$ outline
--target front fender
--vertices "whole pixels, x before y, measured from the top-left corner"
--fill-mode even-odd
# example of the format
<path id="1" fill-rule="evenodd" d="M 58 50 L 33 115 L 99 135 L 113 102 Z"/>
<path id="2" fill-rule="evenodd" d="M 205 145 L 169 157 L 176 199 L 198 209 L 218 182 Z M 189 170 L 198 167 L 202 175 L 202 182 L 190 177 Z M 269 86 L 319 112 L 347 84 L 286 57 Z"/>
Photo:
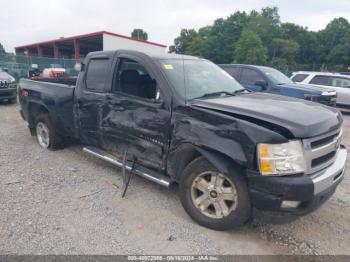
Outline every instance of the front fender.
<path id="1" fill-rule="evenodd" d="M 197 147 L 198 152 L 202 155 L 216 168 L 222 173 L 239 173 L 237 174 L 245 175 L 245 168 L 236 163 L 234 160 L 227 156 L 221 153 L 208 149 L 201 148 Z"/>

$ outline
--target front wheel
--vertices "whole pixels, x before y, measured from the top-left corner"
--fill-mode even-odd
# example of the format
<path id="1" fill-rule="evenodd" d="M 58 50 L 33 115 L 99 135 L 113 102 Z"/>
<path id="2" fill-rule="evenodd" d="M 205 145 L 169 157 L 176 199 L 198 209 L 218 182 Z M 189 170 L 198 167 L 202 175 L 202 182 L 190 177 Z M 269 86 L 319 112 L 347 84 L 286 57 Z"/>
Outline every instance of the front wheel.
<path id="1" fill-rule="evenodd" d="M 195 221 L 203 226 L 217 230 L 228 230 L 243 225 L 250 217 L 251 213 L 251 209 L 247 185 L 243 178 L 238 174 L 224 174 L 220 172 L 203 157 L 199 157 L 193 161 L 185 168 L 180 185 L 180 196 L 183 207 L 191 217 Z"/>
<path id="2" fill-rule="evenodd" d="M 37 141 L 41 147 L 52 150 L 58 149 L 63 147 L 63 139 L 56 133 L 50 120 L 48 115 L 46 114 L 40 114 L 36 119 L 36 129 L 35 127 Z"/>

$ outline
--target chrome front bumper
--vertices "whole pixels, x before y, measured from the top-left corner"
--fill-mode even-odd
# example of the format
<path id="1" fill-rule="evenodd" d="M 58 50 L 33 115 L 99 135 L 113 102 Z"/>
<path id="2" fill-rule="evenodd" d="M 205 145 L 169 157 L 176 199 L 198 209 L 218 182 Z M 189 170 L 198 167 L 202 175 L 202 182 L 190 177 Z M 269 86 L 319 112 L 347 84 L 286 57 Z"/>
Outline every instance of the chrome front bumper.
<path id="1" fill-rule="evenodd" d="M 314 185 L 314 195 L 316 195 L 330 188 L 335 184 L 339 182 L 343 177 L 345 172 L 345 168 L 347 156 L 347 151 L 344 147 L 340 147 L 336 155 L 334 163 L 330 166 L 323 170 L 311 175 L 311 178 Z"/>

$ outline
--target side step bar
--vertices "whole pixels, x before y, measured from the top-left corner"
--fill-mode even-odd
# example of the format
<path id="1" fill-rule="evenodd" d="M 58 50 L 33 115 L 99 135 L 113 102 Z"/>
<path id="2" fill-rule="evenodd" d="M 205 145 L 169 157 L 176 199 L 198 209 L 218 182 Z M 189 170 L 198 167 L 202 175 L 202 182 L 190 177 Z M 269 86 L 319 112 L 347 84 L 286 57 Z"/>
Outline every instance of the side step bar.
<path id="1" fill-rule="evenodd" d="M 163 175 L 154 171 L 148 169 L 141 166 L 135 166 L 137 167 L 133 169 L 133 173 L 158 184 L 167 187 L 169 187 L 171 183 L 171 180 Z M 85 147 L 84 146 L 83 151 L 100 159 L 110 163 L 121 168 L 123 167 L 123 163 L 115 158 L 115 157 L 99 149 L 91 147 Z M 126 161 L 125 170 L 130 171 L 131 171 L 132 167 L 132 165 L 130 161 Z"/>

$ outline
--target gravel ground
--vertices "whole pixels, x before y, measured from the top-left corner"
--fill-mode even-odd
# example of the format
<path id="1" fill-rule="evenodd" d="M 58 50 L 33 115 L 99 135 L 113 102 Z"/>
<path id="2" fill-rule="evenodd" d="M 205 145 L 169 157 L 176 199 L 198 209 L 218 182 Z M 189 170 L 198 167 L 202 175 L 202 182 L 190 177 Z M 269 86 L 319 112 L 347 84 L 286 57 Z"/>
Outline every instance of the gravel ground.
<path id="1" fill-rule="evenodd" d="M 275 215 L 256 212 L 254 220 L 238 230 L 225 232 L 218 232 L 201 227 L 192 221 L 182 208 L 175 189 L 169 190 L 137 177 L 133 178 L 125 199 L 120 198 L 122 181 L 120 171 L 112 166 L 83 153 L 80 146 L 73 145 L 63 150 L 52 152 L 41 149 L 26 128 L 26 123 L 20 118 L 18 105 L 8 105 L 3 102 L 0 106 L 0 244 L 0 254 L 204 254 L 350 254 L 350 179 L 347 175 L 333 197 L 323 206 L 312 214 L 290 221 L 286 218 L 276 221 Z M 350 149 L 350 116 L 345 116 L 344 142 Z"/>

